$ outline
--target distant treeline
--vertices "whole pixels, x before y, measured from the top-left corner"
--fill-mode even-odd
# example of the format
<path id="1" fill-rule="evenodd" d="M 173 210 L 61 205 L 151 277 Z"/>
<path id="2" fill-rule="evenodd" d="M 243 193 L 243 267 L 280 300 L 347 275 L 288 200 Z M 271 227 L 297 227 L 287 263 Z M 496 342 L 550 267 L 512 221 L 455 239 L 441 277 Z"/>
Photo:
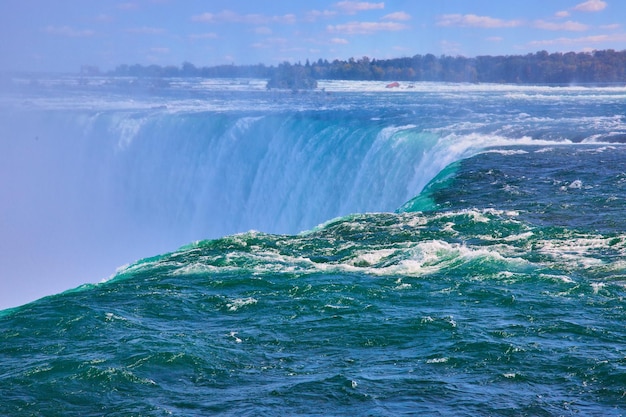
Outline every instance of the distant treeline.
<path id="1" fill-rule="evenodd" d="M 116 76 L 156 77 L 200 77 L 215 78 L 234 77 L 269 78 L 268 87 L 291 88 L 313 88 L 316 84 L 315 80 L 325 79 L 399 81 L 424 81 L 544 84 L 595 83 L 626 83 L 626 51 L 608 50 L 589 52 L 549 53 L 545 51 L 524 55 L 496 56 L 479 56 L 474 58 L 426 55 L 382 60 L 367 58 L 328 61 L 320 59 L 318 61 L 292 64 L 285 62 L 277 66 L 253 65 L 225 65 L 209 67 L 197 67 L 187 62 L 180 66 L 161 66 L 121 65 L 108 74 Z"/>

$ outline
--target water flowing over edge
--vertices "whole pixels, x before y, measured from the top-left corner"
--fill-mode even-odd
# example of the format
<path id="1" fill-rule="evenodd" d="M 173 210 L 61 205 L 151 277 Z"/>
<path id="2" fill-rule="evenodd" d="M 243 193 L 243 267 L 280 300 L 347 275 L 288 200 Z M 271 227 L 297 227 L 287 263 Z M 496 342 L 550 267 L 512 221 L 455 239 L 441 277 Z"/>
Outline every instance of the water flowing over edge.
<path id="1" fill-rule="evenodd" d="M 35 92 L 3 99 L 8 108 L 2 130 L 6 151 L 2 166 L 7 190 L 22 190 L 6 196 L 9 230 L 18 234 L 17 225 L 29 222 L 38 230 L 22 233 L 24 241 L 45 242 L 48 236 L 65 234 L 67 241 L 54 243 L 56 253 L 48 254 L 53 270 L 73 257 L 89 259 L 95 273 L 73 266 L 83 282 L 110 275 L 112 266 L 92 254 L 110 255 L 116 265 L 170 250 L 192 241 L 255 230 L 273 233 L 297 233 L 336 217 L 359 212 L 392 212 L 417 195 L 427 182 L 451 164 L 494 146 L 612 140 L 622 137 L 624 129 L 622 117 L 605 113 L 581 118 L 575 110 L 576 103 L 621 102 L 624 89 L 572 87 L 561 88 L 417 83 L 389 93 L 377 83 L 327 82 L 320 93 L 297 95 L 264 91 L 256 81 L 177 80 L 169 90 L 145 92 L 125 89 L 107 79 L 83 86 L 71 79 L 40 81 Z M 500 100 L 522 104 L 535 102 L 572 108 L 560 118 L 538 117 L 532 112 L 500 113 L 501 121 L 487 123 L 481 114 L 493 110 Z M 31 274 L 43 274 L 42 270 L 27 272 L 31 268 L 7 241 L 7 264 Z M 50 252 L 51 245 L 29 250 Z M 592 133 L 587 128 L 590 123 L 601 129 Z M 450 112 L 449 101 L 454 101 L 458 109 Z"/>

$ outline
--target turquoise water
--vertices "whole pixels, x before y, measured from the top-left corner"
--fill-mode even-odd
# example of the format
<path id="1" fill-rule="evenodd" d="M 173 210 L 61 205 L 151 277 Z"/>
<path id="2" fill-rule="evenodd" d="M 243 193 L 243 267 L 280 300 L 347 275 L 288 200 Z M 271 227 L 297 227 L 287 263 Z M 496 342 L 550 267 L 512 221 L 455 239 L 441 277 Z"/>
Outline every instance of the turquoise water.
<path id="1" fill-rule="evenodd" d="M 127 238 L 120 226 L 140 218 L 144 222 L 126 233 L 146 237 L 149 228 L 168 245 L 204 232 L 210 240 L 188 239 L 181 248 L 128 264 L 104 282 L 88 284 L 0 313 L 0 413 L 4 415 L 154 415 L 534 415 L 623 415 L 626 409 L 626 239 L 623 209 L 626 196 L 626 160 L 623 89 L 427 85 L 393 95 L 366 84 L 329 84 L 337 90 L 330 96 L 294 97 L 255 91 L 212 91 L 196 97 L 183 88 L 145 101 L 187 106 L 214 97 L 220 109 L 110 109 L 124 94 L 99 104 L 99 113 L 48 102 L 56 89 L 32 98 L 36 105 L 16 111 L 19 116 L 40 118 L 56 134 L 75 133 L 54 146 L 84 142 L 75 167 L 91 166 L 91 196 L 106 209 L 117 203 L 118 217 L 100 217 L 118 241 Z M 242 102 L 236 109 L 225 108 L 234 98 Z M 89 265 L 89 257 L 71 260 Z"/>

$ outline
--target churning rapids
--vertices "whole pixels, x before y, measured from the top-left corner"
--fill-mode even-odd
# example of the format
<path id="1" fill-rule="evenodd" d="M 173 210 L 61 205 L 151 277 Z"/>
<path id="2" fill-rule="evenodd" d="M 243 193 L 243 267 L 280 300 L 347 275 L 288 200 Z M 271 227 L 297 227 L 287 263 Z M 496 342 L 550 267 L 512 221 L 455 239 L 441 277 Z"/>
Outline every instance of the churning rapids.
<path id="1" fill-rule="evenodd" d="M 187 79 L 155 80 L 53 77 L 34 79 L 3 79 L 0 101 L 0 274 L 3 308 L 58 293 L 0 314 L 0 415 L 399 415 L 623 415 L 626 402 L 626 218 L 626 87 L 566 87 L 417 83 L 386 90 L 384 83 L 321 81 L 319 90 L 303 93 L 266 91 L 264 81 Z"/>

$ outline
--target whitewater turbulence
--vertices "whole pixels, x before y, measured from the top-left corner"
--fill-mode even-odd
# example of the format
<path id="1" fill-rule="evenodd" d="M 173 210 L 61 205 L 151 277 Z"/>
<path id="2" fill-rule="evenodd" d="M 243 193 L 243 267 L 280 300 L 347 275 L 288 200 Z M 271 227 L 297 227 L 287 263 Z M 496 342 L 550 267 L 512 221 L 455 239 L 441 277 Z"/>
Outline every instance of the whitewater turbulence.
<path id="1" fill-rule="evenodd" d="M 571 137 L 559 137 L 548 124 L 559 125 L 559 120 L 541 121 L 524 112 L 504 112 L 491 123 L 485 112 L 494 112 L 490 87 L 431 85 L 390 93 L 362 83 L 328 83 L 326 91 L 298 95 L 263 91 L 261 83 L 215 82 L 172 80 L 169 86 L 149 91 L 133 88 L 125 80 L 82 80 L 63 78 L 38 80 L 36 84 L 19 79 L 1 103 L 0 136 L 3 150 L 0 155 L 1 212 L 4 232 L 0 244 L 3 279 L 12 280 L 25 277 L 48 277 L 31 291 L 38 296 L 109 276 L 115 267 L 155 253 L 163 253 L 193 241 L 254 230 L 270 233 L 297 233 L 339 216 L 355 213 L 393 211 L 418 194 L 426 184 L 444 168 L 487 147 L 530 141 L 567 142 Z M 547 90 L 515 88 L 500 95 L 523 104 L 529 94 L 553 98 Z M 621 119 L 603 117 L 591 117 L 601 129 L 593 138 L 614 132 Z M 585 90 L 573 89 L 557 96 L 561 100 L 585 99 Z M 589 120 L 567 120 L 570 130 L 588 125 Z M 593 137 L 585 131 L 576 133 L 576 138 Z M 454 99 L 455 107 L 445 104 Z"/>

